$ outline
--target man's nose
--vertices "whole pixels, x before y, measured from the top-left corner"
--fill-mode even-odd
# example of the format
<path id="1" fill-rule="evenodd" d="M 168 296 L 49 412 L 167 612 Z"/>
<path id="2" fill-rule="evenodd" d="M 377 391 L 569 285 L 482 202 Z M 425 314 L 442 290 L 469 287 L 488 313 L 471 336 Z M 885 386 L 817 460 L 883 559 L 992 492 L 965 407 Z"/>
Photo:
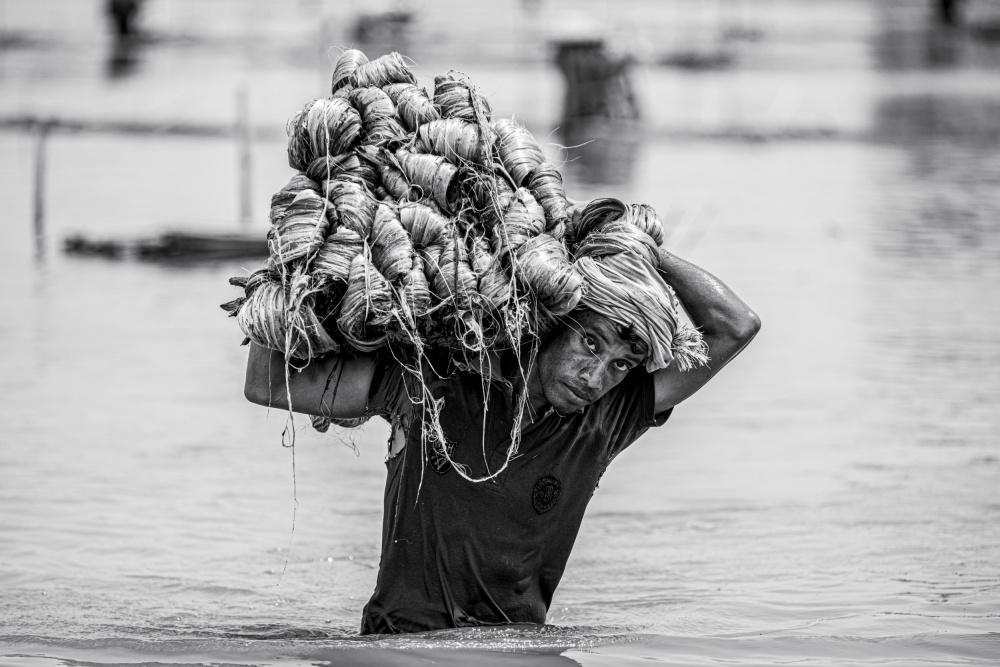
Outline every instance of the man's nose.
<path id="1" fill-rule="evenodd" d="M 596 391 L 600 390 L 603 380 L 605 364 L 603 360 L 599 359 L 592 359 L 582 368 L 581 377 L 586 384 L 587 388 Z"/>

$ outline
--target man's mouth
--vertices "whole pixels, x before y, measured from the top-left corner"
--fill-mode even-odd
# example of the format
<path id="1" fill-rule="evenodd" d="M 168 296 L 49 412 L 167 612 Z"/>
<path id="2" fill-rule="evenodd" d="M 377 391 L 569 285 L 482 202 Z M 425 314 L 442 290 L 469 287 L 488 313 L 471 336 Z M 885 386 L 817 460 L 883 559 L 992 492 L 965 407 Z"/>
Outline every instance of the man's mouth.
<path id="1" fill-rule="evenodd" d="M 564 383 L 564 385 L 572 396 L 579 402 L 585 405 L 589 405 L 592 401 L 590 394 L 582 391 L 569 384 Z"/>

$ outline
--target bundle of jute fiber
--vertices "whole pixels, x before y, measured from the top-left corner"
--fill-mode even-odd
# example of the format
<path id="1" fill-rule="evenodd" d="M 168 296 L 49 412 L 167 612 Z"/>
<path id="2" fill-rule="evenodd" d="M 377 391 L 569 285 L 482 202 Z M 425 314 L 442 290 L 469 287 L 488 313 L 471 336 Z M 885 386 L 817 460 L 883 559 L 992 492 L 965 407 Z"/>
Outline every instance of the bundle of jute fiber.
<path id="1" fill-rule="evenodd" d="M 657 272 L 657 248 L 663 241 L 662 223 L 652 208 L 607 198 L 573 206 L 566 196 L 561 175 L 526 128 L 512 119 L 493 119 L 490 105 L 469 80 L 455 72 L 435 78 L 432 96 L 416 85 L 416 77 L 398 53 L 371 60 L 357 50 L 347 50 L 334 67 L 331 97 L 310 102 L 288 122 L 287 163 L 298 172 L 272 198 L 268 242 L 271 255 L 264 269 L 232 282 L 245 288 L 243 296 L 223 306 L 234 315 L 248 340 L 283 353 L 291 366 L 301 366 L 318 355 L 368 353 L 388 346 L 424 389 L 414 400 L 424 405 L 427 440 L 443 442 L 437 417 L 440 405 L 421 381 L 426 350 L 441 347 L 469 368 L 490 354 L 519 354 L 534 345 L 576 307 L 588 307 L 635 333 L 650 350 L 647 368 L 652 371 L 674 363 L 684 370 L 706 361 L 706 350 L 697 330 L 679 325 L 677 297 Z M 519 439 L 512 437 L 511 456 Z"/>

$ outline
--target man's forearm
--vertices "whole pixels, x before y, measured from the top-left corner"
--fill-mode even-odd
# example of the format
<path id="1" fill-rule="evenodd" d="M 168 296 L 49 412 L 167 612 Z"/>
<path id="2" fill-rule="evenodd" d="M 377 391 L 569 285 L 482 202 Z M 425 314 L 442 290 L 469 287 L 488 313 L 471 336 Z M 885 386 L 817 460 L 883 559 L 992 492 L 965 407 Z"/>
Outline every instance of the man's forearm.
<path id="1" fill-rule="evenodd" d="M 659 253 L 660 262 L 658 267 L 666 282 L 671 285 L 694 323 L 703 333 L 710 347 L 710 353 L 714 358 L 719 350 L 712 350 L 713 344 L 717 349 L 720 342 L 726 339 L 740 343 L 740 348 L 752 339 L 760 327 L 760 320 L 754 311 L 720 280 L 700 267 L 660 248 Z"/>
<path id="2" fill-rule="evenodd" d="M 251 343 L 244 392 L 247 399 L 257 404 L 284 409 L 289 409 L 288 398 L 292 401 L 291 406 L 296 412 L 338 418 L 356 418 L 364 415 L 374 368 L 374 360 L 370 357 L 341 358 L 332 355 L 310 361 L 304 368 L 292 367 L 286 368 L 285 357 L 280 353 Z"/>
<path id="3" fill-rule="evenodd" d="M 742 341 L 739 350 L 754 337 L 760 327 L 760 319 L 730 288 L 717 278 L 700 267 L 673 254 L 661 247 L 659 251 L 659 269 L 668 284 L 672 286 L 693 322 L 702 332 L 711 345 L 713 338 L 723 338 Z M 575 224 L 579 224 L 582 213 L 591 202 L 568 199 L 571 205 L 570 212 Z M 719 351 L 719 341 L 715 340 L 715 349 Z"/>

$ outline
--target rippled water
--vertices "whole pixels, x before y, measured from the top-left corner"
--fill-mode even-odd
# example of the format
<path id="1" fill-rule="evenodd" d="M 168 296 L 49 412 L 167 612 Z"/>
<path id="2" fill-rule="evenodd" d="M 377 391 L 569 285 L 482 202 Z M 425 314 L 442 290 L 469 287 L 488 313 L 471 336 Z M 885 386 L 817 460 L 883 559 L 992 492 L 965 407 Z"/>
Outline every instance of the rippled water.
<path id="1" fill-rule="evenodd" d="M 462 630 L 392 638 L 357 637 L 357 627 L 378 567 L 385 428 L 377 424 L 330 438 L 303 428 L 295 451 L 298 506 L 293 533 L 291 452 L 278 444 L 286 416 L 245 403 L 241 390 L 245 353 L 237 327 L 216 306 L 234 295 L 225 278 L 254 269 L 252 261 L 184 266 L 75 258 L 59 253 L 58 241 L 71 231 L 134 237 L 168 227 L 236 229 L 236 150 L 227 140 L 56 134 L 48 143 L 47 254 L 34 260 L 30 200 L 32 137 L 0 132 L 0 305 L 0 664 L 31 666 L 65 664 L 585 664 L 996 664 L 1000 656 L 1000 419 L 995 408 L 1000 381 L 1000 91 L 996 44 L 979 35 L 922 33 L 921 3 L 826 3 L 704 4 L 584 3 L 583 7 L 632 40 L 642 60 L 634 73 L 648 123 L 642 135 L 617 134 L 575 151 L 564 169 L 570 196 L 613 195 L 655 205 L 670 227 L 668 245 L 724 278 L 761 314 L 765 327 L 754 344 L 717 379 L 618 459 L 601 482 L 545 627 Z M 203 122 L 229 121 L 236 83 L 248 81 L 255 122 L 276 126 L 321 83 L 313 13 L 330 16 L 330 41 L 344 43 L 346 10 L 321 2 L 234 4 L 150 3 L 148 21 L 160 30 L 131 74 L 107 80 L 96 4 L 48 2 L 72 21 L 45 24 L 25 1 L 4 4 L 0 115 L 58 112 L 73 118 L 181 118 Z M 539 134 L 559 124 L 559 79 L 545 63 L 539 19 L 513 3 L 470 15 L 457 5 L 429 11 L 407 39 L 426 76 L 451 66 L 466 69 L 494 99 L 498 115 L 522 114 Z M 651 66 L 663 52 L 717 48 L 710 35 L 733 25 L 761 30 L 733 70 L 694 73 Z M 268 195 L 287 178 L 280 142 L 255 145 L 255 223 L 263 234 Z M 984 27 L 992 20 L 980 6 L 971 17 Z"/>

